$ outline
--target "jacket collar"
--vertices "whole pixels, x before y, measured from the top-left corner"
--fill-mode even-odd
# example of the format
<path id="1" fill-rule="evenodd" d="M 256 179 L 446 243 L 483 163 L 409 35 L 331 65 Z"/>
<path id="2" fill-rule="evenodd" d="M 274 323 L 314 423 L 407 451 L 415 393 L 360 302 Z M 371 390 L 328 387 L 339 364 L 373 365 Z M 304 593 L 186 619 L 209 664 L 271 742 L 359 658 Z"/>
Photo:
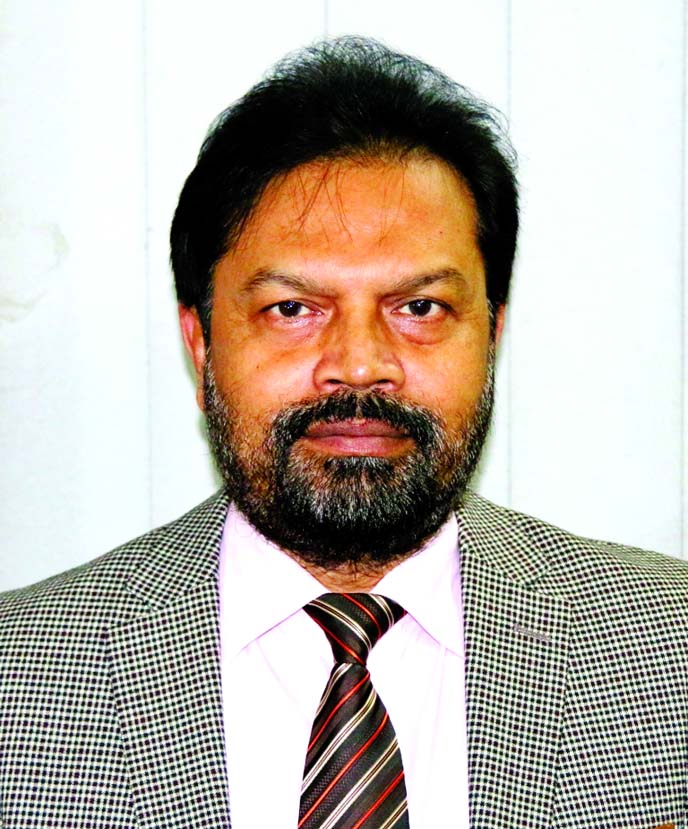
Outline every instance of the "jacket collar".
<path id="1" fill-rule="evenodd" d="M 462 555 L 481 562 L 514 584 L 527 588 L 533 586 L 545 576 L 552 563 L 551 553 L 546 546 L 536 543 L 531 535 L 523 529 L 517 518 L 523 520 L 524 516 L 494 504 L 473 492 L 469 492 L 457 513 L 459 525 L 459 544 Z"/>
<path id="2" fill-rule="evenodd" d="M 229 502 L 225 491 L 219 491 L 181 518 L 152 532 L 147 538 L 148 547 L 128 582 L 129 591 L 151 608 L 161 608 L 202 584 L 217 578 L 220 543 Z"/>

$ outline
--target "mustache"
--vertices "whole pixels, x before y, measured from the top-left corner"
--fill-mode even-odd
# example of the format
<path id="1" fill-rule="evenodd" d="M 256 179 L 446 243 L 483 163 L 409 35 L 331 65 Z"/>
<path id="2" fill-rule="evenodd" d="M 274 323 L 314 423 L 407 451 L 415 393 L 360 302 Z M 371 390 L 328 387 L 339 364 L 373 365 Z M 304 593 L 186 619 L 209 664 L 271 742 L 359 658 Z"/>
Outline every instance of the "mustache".
<path id="1" fill-rule="evenodd" d="M 354 419 L 377 420 L 385 423 L 406 434 L 414 440 L 420 449 L 435 445 L 444 428 L 444 423 L 435 413 L 422 406 L 398 399 L 388 394 L 375 391 L 361 392 L 342 390 L 323 397 L 302 401 L 288 406 L 280 411 L 273 421 L 272 435 L 277 445 L 288 446 L 304 436 L 310 427 L 317 423 L 329 423 Z"/>

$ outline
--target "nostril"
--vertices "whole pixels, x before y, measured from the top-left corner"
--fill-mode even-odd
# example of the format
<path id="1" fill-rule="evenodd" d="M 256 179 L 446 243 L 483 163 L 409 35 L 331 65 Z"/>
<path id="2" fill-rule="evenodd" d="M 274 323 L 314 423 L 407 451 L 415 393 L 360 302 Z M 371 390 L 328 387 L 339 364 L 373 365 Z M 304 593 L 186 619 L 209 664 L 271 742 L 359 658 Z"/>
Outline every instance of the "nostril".
<path id="1" fill-rule="evenodd" d="M 384 352 L 381 346 L 372 347 L 369 342 L 364 352 L 359 348 L 347 347 L 339 340 L 330 343 L 328 348 L 324 349 L 314 368 L 313 378 L 316 386 L 333 390 L 344 388 L 359 390 L 375 388 L 387 390 L 399 388 L 404 382 L 404 371 L 401 363 L 391 351 Z"/>
<path id="2" fill-rule="evenodd" d="M 357 382 L 353 380 L 343 380 L 333 378 L 325 382 L 332 387 L 344 387 L 356 390 L 362 390 L 376 388 L 386 388 L 394 385 L 393 381 L 388 379 L 384 379 L 369 381 L 363 381 Z"/>

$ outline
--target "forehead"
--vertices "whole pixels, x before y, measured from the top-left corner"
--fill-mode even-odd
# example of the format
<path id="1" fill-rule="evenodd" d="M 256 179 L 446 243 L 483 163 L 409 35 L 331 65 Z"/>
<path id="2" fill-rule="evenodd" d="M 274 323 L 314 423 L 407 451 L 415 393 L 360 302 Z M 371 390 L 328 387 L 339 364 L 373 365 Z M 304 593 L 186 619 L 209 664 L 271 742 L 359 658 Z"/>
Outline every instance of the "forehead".
<path id="1" fill-rule="evenodd" d="M 433 157 L 413 157 L 404 161 L 360 160 L 315 161 L 297 168 L 273 180 L 266 189 L 249 219 L 235 247 L 237 251 L 251 248 L 267 237 L 280 244 L 321 243 L 325 246 L 354 240 L 378 246 L 400 234 L 421 235 L 428 240 L 451 231 L 475 239 L 477 228 L 477 216 L 472 195 L 467 185 L 449 165 Z M 428 238 L 429 227 L 435 230 Z"/>
<path id="2" fill-rule="evenodd" d="M 484 264 L 477 240 L 477 215 L 469 188 L 449 166 L 435 158 L 414 158 L 401 162 L 320 161 L 299 167 L 269 184 L 237 242 L 219 262 L 214 273 L 214 301 L 241 297 L 258 283 L 264 285 L 266 274 L 280 274 L 307 280 L 322 293 L 352 297 L 385 296 L 397 285 L 436 272 L 458 272 L 475 296 L 486 294 Z"/>

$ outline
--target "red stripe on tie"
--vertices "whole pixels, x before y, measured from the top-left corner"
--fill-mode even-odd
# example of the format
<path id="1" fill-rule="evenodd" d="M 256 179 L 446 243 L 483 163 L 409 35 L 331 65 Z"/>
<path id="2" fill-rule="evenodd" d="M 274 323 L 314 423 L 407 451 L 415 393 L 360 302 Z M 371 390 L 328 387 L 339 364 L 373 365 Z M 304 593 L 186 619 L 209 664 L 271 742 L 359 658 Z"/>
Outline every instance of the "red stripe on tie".
<path id="1" fill-rule="evenodd" d="M 313 617 L 316 622 L 326 634 L 345 650 L 349 654 L 354 657 L 359 664 L 365 665 L 365 661 L 354 651 L 343 642 L 335 636 L 332 633 L 320 620 L 315 617 Z"/>
<path id="2" fill-rule="evenodd" d="M 386 723 L 389 718 L 386 711 L 382 722 L 373 734 L 350 759 L 342 768 L 325 789 L 298 823 L 297 829 L 301 827 L 331 790 L 358 758 L 380 734 Z"/>
<path id="3" fill-rule="evenodd" d="M 357 606 L 362 610 L 372 619 L 376 626 L 380 637 L 384 634 L 378 620 L 374 614 L 366 607 L 361 603 L 355 599 L 349 594 L 342 594 L 350 601 Z"/>
<path id="4" fill-rule="evenodd" d="M 369 672 L 341 699 L 333 709 L 317 733 L 312 739 L 308 746 L 308 751 L 310 751 L 332 718 L 341 706 L 345 704 L 348 699 L 357 692 L 360 687 L 369 679 Z"/>
<path id="5" fill-rule="evenodd" d="M 391 792 L 399 783 L 404 776 L 403 769 L 394 779 L 383 792 L 363 816 L 350 829 L 359 829 L 363 823 L 378 807 L 387 797 Z"/>

